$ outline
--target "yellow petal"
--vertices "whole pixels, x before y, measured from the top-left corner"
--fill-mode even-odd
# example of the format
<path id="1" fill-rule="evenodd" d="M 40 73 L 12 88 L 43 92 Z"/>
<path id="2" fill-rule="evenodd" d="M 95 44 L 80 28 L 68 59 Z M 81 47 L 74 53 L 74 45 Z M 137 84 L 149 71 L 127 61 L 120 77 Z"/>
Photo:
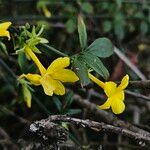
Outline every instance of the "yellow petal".
<path id="1" fill-rule="evenodd" d="M 114 99 L 114 102 L 113 100 L 111 105 L 113 113 L 118 114 L 122 113 L 125 109 L 125 105 L 124 102 L 118 99 Z"/>
<path id="2" fill-rule="evenodd" d="M 10 40 L 10 35 L 9 31 L 7 31 L 8 28 L 11 24 L 11 22 L 4 22 L 6 23 L 1 23 L 0 26 L 0 36 L 4 36 L 8 37 L 8 40 Z"/>
<path id="3" fill-rule="evenodd" d="M 70 64 L 70 58 L 68 57 L 61 57 L 59 58 L 58 58 L 52 62 L 48 68 L 47 69 L 47 73 L 51 74 L 56 72 L 57 71 L 61 70 L 59 69 L 64 69 L 64 68 L 69 66 Z"/>
<path id="4" fill-rule="evenodd" d="M 106 83 L 104 83 L 98 79 L 90 73 L 88 73 L 88 75 L 91 80 L 102 88 L 104 88 L 105 84 Z"/>
<path id="5" fill-rule="evenodd" d="M 5 23 L 0 23 L 0 30 L 3 29 L 3 30 L 7 30 L 12 23 L 10 22 L 3 22 Z"/>
<path id="6" fill-rule="evenodd" d="M 52 96 L 55 89 L 56 89 L 57 85 L 55 81 L 56 80 L 54 80 L 48 75 L 44 75 L 41 79 L 40 81 L 42 86 L 43 86 L 44 91 L 46 95 Z"/>
<path id="7" fill-rule="evenodd" d="M 104 90 L 107 96 L 110 97 L 116 92 L 117 84 L 113 82 L 109 81 L 110 82 L 106 82 L 104 88 Z"/>
<path id="8" fill-rule="evenodd" d="M 100 109 L 109 109 L 111 105 L 111 99 L 108 98 L 104 104 L 99 106 Z"/>
<path id="9" fill-rule="evenodd" d="M 75 82 L 79 80 L 79 78 L 77 76 L 72 70 L 68 69 L 61 69 L 63 70 L 59 70 L 59 71 L 52 74 L 53 79 L 60 80 L 58 81 L 65 82 Z"/>
<path id="10" fill-rule="evenodd" d="M 127 75 L 125 76 L 124 76 L 122 80 L 120 85 L 118 86 L 118 90 L 122 90 L 126 88 L 128 86 L 129 80 L 129 76 Z"/>
<path id="11" fill-rule="evenodd" d="M 26 45 L 24 51 L 25 49 L 26 54 L 31 57 L 34 62 L 37 66 L 42 76 L 43 75 L 46 73 L 46 70 L 42 64 L 37 57 L 33 52 L 30 47 Z"/>
<path id="12" fill-rule="evenodd" d="M 55 94 L 58 95 L 64 95 L 65 93 L 65 88 L 61 82 L 56 80 L 53 81 L 55 81 L 56 89 L 54 91 Z"/>
<path id="13" fill-rule="evenodd" d="M 117 100 L 115 99 L 122 101 L 124 100 L 125 96 L 124 95 L 124 91 L 118 91 L 120 92 L 116 92 L 111 98 L 114 100 Z"/>
<path id="14" fill-rule="evenodd" d="M 40 82 L 41 76 L 37 74 L 30 74 L 30 73 L 26 75 L 24 74 L 19 77 L 24 77 L 28 79 L 31 83 L 32 84 L 37 86 L 41 84 Z"/>

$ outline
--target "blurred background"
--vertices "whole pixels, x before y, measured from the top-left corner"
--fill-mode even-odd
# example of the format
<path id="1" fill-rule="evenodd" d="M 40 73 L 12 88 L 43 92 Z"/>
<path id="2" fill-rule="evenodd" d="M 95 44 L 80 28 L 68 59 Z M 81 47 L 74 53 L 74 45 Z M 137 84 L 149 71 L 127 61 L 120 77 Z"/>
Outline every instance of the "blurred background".
<path id="1" fill-rule="evenodd" d="M 146 79 L 150 79 L 150 0 L 0 0 L 0 22 L 9 21 L 13 23 L 14 28 L 19 28 L 19 26 L 29 23 L 31 25 L 45 25 L 43 36 L 49 40 L 50 45 L 70 55 L 78 53 L 80 50 L 77 28 L 77 18 L 78 14 L 82 14 L 87 28 L 88 40 L 88 44 L 92 43 L 97 38 L 102 37 L 106 37 L 110 39 L 117 48 L 139 69 Z M 78 93 L 87 98 L 85 94 L 90 89 L 81 89 L 78 84 L 76 90 L 69 86 L 67 87 L 72 90 L 62 97 L 49 97 L 43 94 L 41 88 L 34 89 L 32 104 L 32 108 L 28 109 L 23 102 L 19 87 L 18 87 L 14 76 L 29 72 L 29 70 L 35 70 L 34 65 L 29 65 L 27 61 L 21 69 L 16 54 L 14 56 L 13 41 L 5 41 L 7 48 L 8 54 L 3 54 L 3 45 L 0 46 L 0 130 L 2 130 L 8 134 L 12 140 L 12 143 L 5 143 L 2 135 L 0 138 L 0 149 L 11 149 L 15 142 L 18 144 L 18 140 L 28 136 L 26 129 L 30 121 L 39 120 L 46 117 L 51 114 L 66 114 L 82 118 L 89 118 L 93 120 L 101 121 L 101 118 L 97 118 L 85 109 L 78 106 L 73 100 L 73 94 Z M 115 149 L 121 150 L 136 149 L 144 149 L 136 145 L 136 143 L 119 135 L 100 133 L 85 129 L 79 129 L 71 124 L 70 129 L 70 141 L 87 149 L 100 149 L 100 144 L 104 150 Z M 149 114 L 150 110 L 150 104 L 140 98 L 129 96 L 126 99 L 127 108 L 124 114 L 117 116 L 120 118 L 142 127 L 150 131 L 150 118 Z M 106 64 L 106 65 L 110 73 L 110 80 L 120 80 L 127 72 L 130 76 L 131 80 L 139 80 L 140 78 L 133 72 L 132 68 L 129 68 L 115 53 L 114 55 L 102 61 Z M 44 66 L 48 66 L 52 59 L 58 57 L 56 54 L 48 51 L 39 56 Z M 131 89 L 131 91 L 143 94 L 149 96 L 150 91 L 141 89 Z M 93 93 L 89 100 L 98 104 L 103 102 Z M 101 92 L 99 88 L 94 87 L 96 91 L 100 94 Z M 9 31 L 13 33 L 13 29 Z M 103 99 L 103 93 L 101 96 Z"/>

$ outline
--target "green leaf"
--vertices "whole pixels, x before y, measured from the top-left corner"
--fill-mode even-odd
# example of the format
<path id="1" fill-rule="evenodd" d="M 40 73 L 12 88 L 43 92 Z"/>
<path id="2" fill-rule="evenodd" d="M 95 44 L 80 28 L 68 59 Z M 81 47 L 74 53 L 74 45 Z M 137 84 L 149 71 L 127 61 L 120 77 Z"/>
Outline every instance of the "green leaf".
<path id="1" fill-rule="evenodd" d="M 96 56 L 86 52 L 86 53 L 83 54 L 82 57 L 86 64 L 90 67 L 105 79 L 108 79 L 109 75 L 109 72 L 108 71 L 100 59 Z"/>
<path id="2" fill-rule="evenodd" d="M 45 38 L 38 38 L 40 41 L 40 43 L 44 43 L 45 44 L 50 42 Z"/>
<path id="3" fill-rule="evenodd" d="M 148 24 L 144 21 L 142 21 L 140 25 L 140 31 L 142 35 L 145 35 L 148 31 Z"/>
<path id="4" fill-rule="evenodd" d="M 81 7 L 83 11 L 89 14 L 92 14 L 93 12 L 93 7 L 89 2 L 85 2 L 81 4 Z"/>
<path id="5" fill-rule="evenodd" d="M 108 32 L 112 29 L 112 25 L 111 21 L 105 21 L 102 23 L 104 32 Z"/>
<path id="6" fill-rule="evenodd" d="M 5 44 L 4 43 L 0 41 L 0 51 L 6 54 L 7 56 L 8 54 L 7 49 Z"/>
<path id="7" fill-rule="evenodd" d="M 24 100 L 25 101 L 28 108 L 31 108 L 31 102 L 32 96 L 30 91 L 25 84 L 21 86 L 23 87 L 22 88 Z"/>
<path id="8" fill-rule="evenodd" d="M 124 30 L 125 32 L 124 25 L 121 25 L 119 22 L 114 24 L 114 29 L 115 35 L 116 35 L 118 39 L 122 40 L 124 38 L 125 34 Z"/>
<path id="9" fill-rule="evenodd" d="M 21 69 L 22 69 L 26 66 L 27 60 L 24 52 L 19 52 L 18 59 L 18 63 Z"/>
<path id="10" fill-rule="evenodd" d="M 73 67 L 78 76 L 80 80 L 81 84 L 82 87 L 90 83 L 90 81 L 88 75 L 88 69 L 82 58 L 79 56 L 78 56 L 74 59 L 73 63 Z"/>
<path id="11" fill-rule="evenodd" d="M 66 23 L 65 26 L 68 33 L 73 33 L 75 31 L 76 27 L 76 25 L 73 19 L 69 19 Z"/>
<path id="12" fill-rule="evenodd" d="M 38 54 L 41 54 L 41 51 L 35 46 L 30 47 L 32 48 L 32 51 Z"/>
<path id="13" fill-rule="evenodd" d="M 66 96 L 65 99 L 65 103 L 66 101 L 65 106 L 65 107 L 69 107 L 72 103 L 74 99 L 73 98 L 73 92 L 69 90 L 69 91 Z"/>
<path id="14" fill-rule="evenodd" d="M 78 31 L 79 37 L 80 45 L 82 49 L 82 50 L 86 48 L 87 44 L 87 37 L 86 26 L 85 26 L 83 18 L 79 15 L 78 18 Z"/>
<path id="15" fill-rule="evenodd" d="M 106 38 L 99 38 L 95 40 L 85 51 L 87 51 L 87 52 L 97 56 L 100 57 L 104 57 L 102 58 L 108 57 L 113 54 L 114 47 L 113 46 L 110 40 Z"/>
<path id="16" fill-rule="evenodd" d="M 83 111 L 81 109 L 71 109 L 67 110 L 68 111 L 64 114 L 71 115 L 79 114 Z"/>
<path id="17" fill-rule="evenodd" d="M 62 104 L 59 99 L 55 96 L 53 97 L 53 101 L 57 108 L 60 113 L 62 109 Z"/>

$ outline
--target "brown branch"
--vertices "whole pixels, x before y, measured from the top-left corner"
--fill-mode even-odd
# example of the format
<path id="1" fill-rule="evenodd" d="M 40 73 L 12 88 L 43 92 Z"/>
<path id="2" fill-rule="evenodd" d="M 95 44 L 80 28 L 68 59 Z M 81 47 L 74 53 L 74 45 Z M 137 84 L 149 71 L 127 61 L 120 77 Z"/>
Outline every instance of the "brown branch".
<path id="1" fill-rule="evenodd" d="M 115 126 L 130 130 L 131 131 L 136 132 L 140 134 L 143 134 L 145 136 L 150 137 L 150 133 L 149 132 L 139 128 L 133 125 L 128 122 L 124 122 L 124 121 L 119 119 L 111 113 L 108 112 L 97 108 L 97 105 L 88 101 L 89 100 L 82 99 L 79 95 L 75 95 L 75 102 L 79 104 L 81 106 L 88 109 L 88 111 L 92 113 L 100 118 L 102 118 L 100 119 L 106 122 L 106 123 L 111 124 Z"/>
<path id="2" fill-rule="evenodd" d="M 50 122 L 55 122 L 59 121 L 60 122 L 68 122 L 78 125 L 78 126 L 87 127 L 96 131 L 101 131 L 101 130 L 105 132 L 110 132 L 118 134 L 121 134 L 129 138 L 133 138 L 131 139 L 142 141 L 147 143 L 150 144 L 150 137 L 148 137 L 142 134 L 131 131 L 127 129 L 122 129 L 124 128 L 114 126 L 101 122 L 102 123 L 98 122 L 85 119 L 87 120 L 84 120 L 80 119 L 62 115 L 52 115 L 54 116 L 50 116 L 49 119 Z"/>
<path id="3" fill-rule="evenodd" d="M 140 79 L 145 80 L 146 80 L 146 78 L 144 74 L 130 61 L 128 57 L 123 54 L 116 46 L 114 49 L 114 51 L 119 58 L 124 61 L 125 64 L 137 75 Z"/>
<path id="4" fill-rule="evenodd" d="M 141 81 L 130 81 L 129 83 L 129 87 L 138 88 L 145 88 L 146 90 L 146 88 L 150 89 L 150 80 L 145 80 Z"/>
<path id="5" fill-rule="evenodd" d="M 134 92 L 127 90 L 125 90 L 125 93 L 134 97 L 138 98 L 142 98 L 143 100 L 150 101 L 150 97 L 143 95 L 139 93 Z"/>

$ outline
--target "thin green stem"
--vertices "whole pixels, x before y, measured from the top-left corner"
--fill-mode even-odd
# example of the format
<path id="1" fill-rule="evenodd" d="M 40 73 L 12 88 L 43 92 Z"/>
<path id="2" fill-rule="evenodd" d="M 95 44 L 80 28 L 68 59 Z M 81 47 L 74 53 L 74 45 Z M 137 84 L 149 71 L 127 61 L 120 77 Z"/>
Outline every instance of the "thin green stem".
<path id="1" fill-rule="evenodd" d="M 54 52 L 58 54 L 59 55 L 63 56 L 68 57 L 68 55 L 64 53 L 63 53 L 56 49 L 46 44 L 40 44 L 41 46 Z"/>

